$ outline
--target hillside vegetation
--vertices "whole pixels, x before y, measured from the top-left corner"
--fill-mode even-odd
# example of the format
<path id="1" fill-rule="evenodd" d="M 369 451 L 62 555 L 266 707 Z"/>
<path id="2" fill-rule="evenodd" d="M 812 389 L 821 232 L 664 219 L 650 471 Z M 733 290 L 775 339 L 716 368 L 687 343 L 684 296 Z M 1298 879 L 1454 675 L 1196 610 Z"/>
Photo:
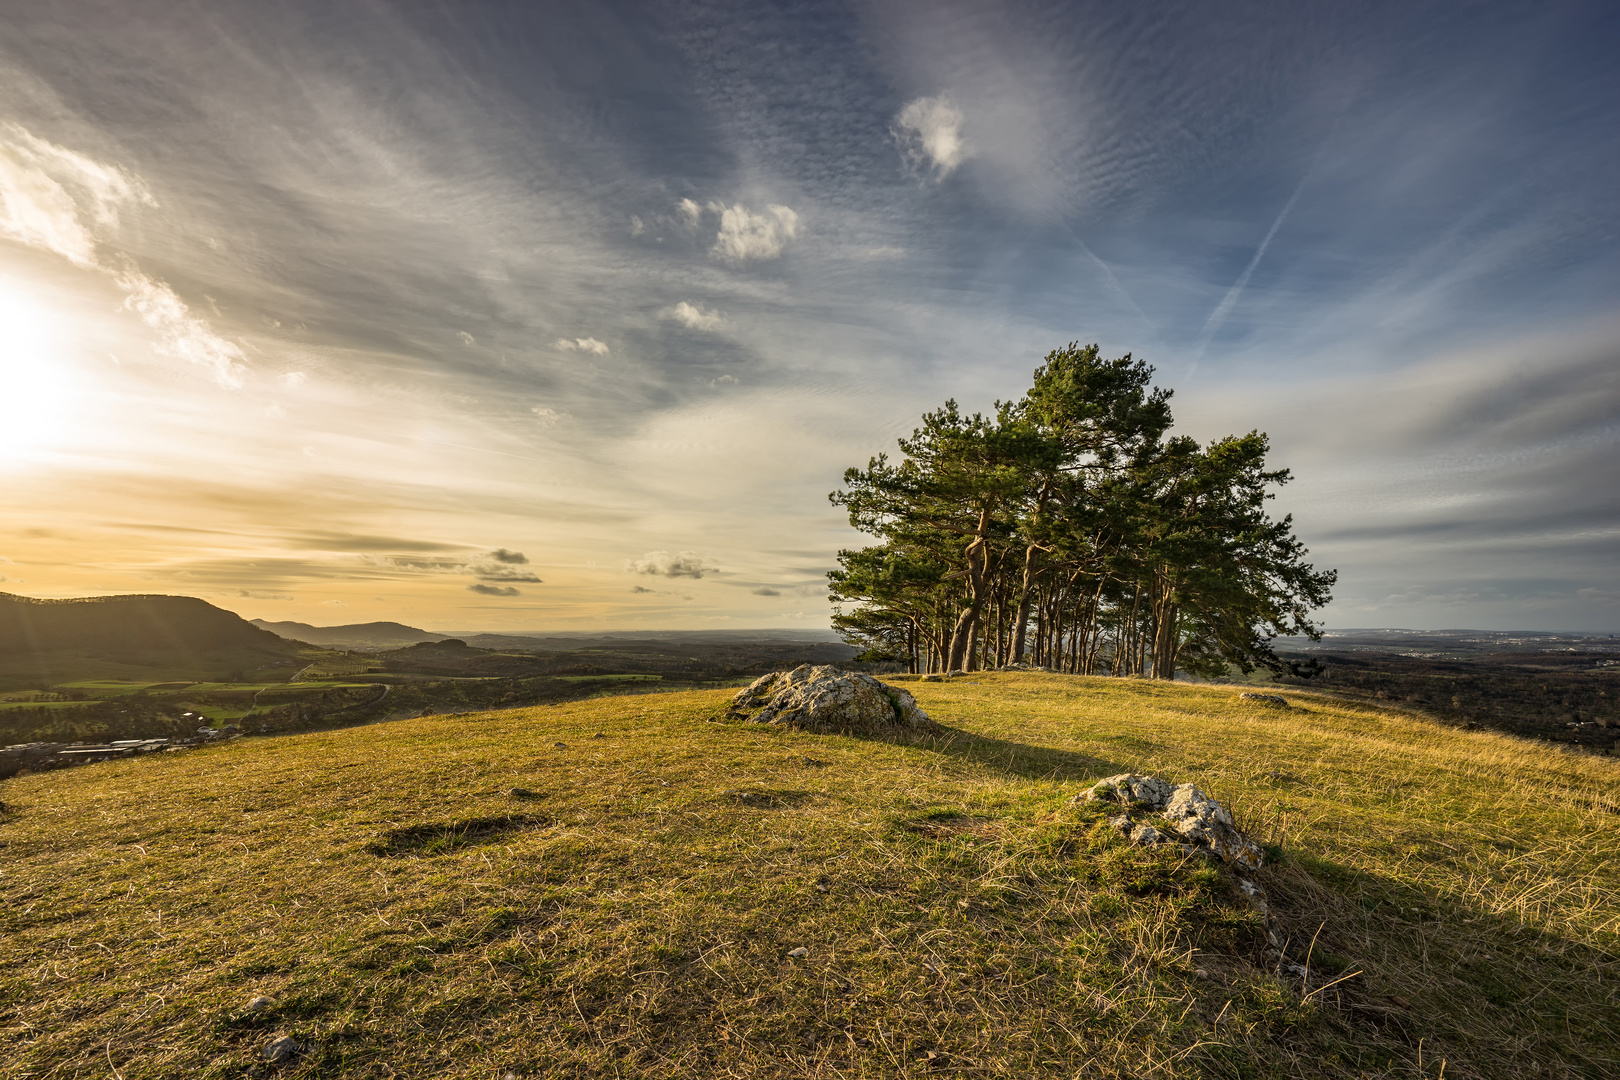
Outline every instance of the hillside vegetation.
<path id="1" fill-rule="evenodd" d="M 1603 1077 L 1620 1072 L 1620 850 L 1616 763 L 1290 691 L 1290 710 L 1240 702 L 1235 688 L 1007 672 L 908 687 L 946 731 L 910 745 L 718 721 L 726 691 L 624 697 L 241 742 L 0 782 L 0 1076 L 80 1076 L 829 1077 Z M 1313 971 L 1308 989 L 1271 969 L 1259 919 L 1218 871 L 1171 850 L 1125 847 L 1095 805 L 1072 801 L 1095 778 L 1130 770 L 1194 783 L 1228 804 L 1273 856 L 1263 876 L 1291 957 Z M 285 1033 L 307 1049 L 279 1071 L 258 1061 L 263 1047 Z"/>
<path id="2" fill-rule="evenodd" d="M 198 598 L 178 596 L 136 595 L 47 600 L 0 593 L 0 690 L 18 687 L 43 687 L 73 679 L 141 679 L 154 681 L 241 678 L 244 672 L 281 670 L 299 666 L 300 647 Z"/>

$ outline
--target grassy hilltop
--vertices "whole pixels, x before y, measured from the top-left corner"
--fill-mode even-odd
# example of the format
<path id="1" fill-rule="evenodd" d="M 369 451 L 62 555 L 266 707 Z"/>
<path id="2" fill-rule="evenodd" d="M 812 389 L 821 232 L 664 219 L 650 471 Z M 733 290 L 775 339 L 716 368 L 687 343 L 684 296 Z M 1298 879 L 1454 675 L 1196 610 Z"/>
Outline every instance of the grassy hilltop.
<path id="1" fill-rule="evenodd" d="M 716 722 L 726 691 L 615 698 L 237 743 L 0 782 L 0 1076 L 608 1076 L 1599 1077 L 1620 1075 L 1620 764 L 1300 693 L 1288 711 L 1238 701 L 1236 689 L 1031 674 L 985 674 L 944 684 L 908 683 L 946 736 L 907 745 Z M 1312 992 L 1267 969 L 1259 920 L 1211 867 L 1121 843 L 1094 806 L 1070 801 L 1090 780 L 1128 770 L 1193 782 L 1225 802 L 1273 855 L 1264 877 L 1293 958 L 1313 969 Z M 290 1033 L 308 1052 L 281 1070 L 254 1061 L 278 1033 Z"/>

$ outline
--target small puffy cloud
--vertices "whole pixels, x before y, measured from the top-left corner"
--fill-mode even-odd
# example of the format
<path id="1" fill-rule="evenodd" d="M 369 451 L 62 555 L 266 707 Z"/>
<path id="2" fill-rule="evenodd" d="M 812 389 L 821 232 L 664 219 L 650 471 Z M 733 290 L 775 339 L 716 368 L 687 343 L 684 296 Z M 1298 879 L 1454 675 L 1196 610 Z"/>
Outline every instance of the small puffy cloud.
<path id="1" fill-rule="evenodd" d="M 766 586 L 762 586 L 753 590 L 753 595 L 768 597 L 776 597 L 782 595 L 778 590 Z"/>
<path id="2" fill-rule="evenodd" d="M 898 115 L 891 131 L 910 169 L 939 181 L 949 176 L 973 152 L 961 132 L 963 116 L 946 95 L 919 98 L 907 104 Z"/>
<path id="3" fill-rule="evenodd" d="M 626 560 L 625 567 L 627 571 L 643 574 L 672 577 L 686 577 L 701 579 L 705 573 L 715 572 L 716 568 L 708 564 L 694 551 L 684 551 L 673 555 L 664 550 L 645 553 L 640 559 Z"/>
<path id="4" fill-rule="evenodd" d="M 735 385 L 739 384 L 740 380 L 732 375 L 726 374 L 709 381 L 708 386 L 713 389 L 717 389 L 721 386 L 726 385 Z"/>
<path id="5" fill-rule="evenodd" d="M 523 553 L 499 548 L 483 554 L 468 562 L 467 569 L 473 573 L 482 581 L 521 582 L 538 584 L 543 581 L 526 567 L 529 561 Z"/>
<path id="6" fill-rule="evenodd" d="M 652 594 L 657 591 L 640 585 L 636 585 L 631 588 L 631 593 L 636 594 Z"/>
<path id="7" fill-rule="evenodd" d="M 457 336 L 465 346 L 471 347 L 476 345 L 476 338 L 468 332 L 464 331 L 459 331 Z"/>
<path id="8" fill-rule="evenodd" d="M 683 300 L 672 307 L 663 309 L 659 317 L 677 322 L 690 329 L 706 332 L 716 332 L 727 323 L 719 312 L 709 311 Z"/>
<path id="9" fill-rule="evenodd" d="M 472 575 L 483 581 L 511 582 L 540 584 L 542 580 L 528 566 L 529 561 L 523 553 L 500 548 L 471 557 L 406 554 L 360 555 L 357 561 L 391 573 L 444 575 Z"/>
<path id="10" fill-rule="evenodd" d="M 644 234 L 646 230 L 645 222 L 638 216 L 632 215 L 630 219 L 631 223 L 631 237 L 638 237 Z"/>
<path id="11" fill-rule="evenodd" d="M 573 339 L 560 338 L 554 342 L 554 348 L 563 351 L 575 351 L 598 355 L 607 355 L 611 351 L 605 343 L 590 337 Z"/>
<path id="12" fill-rule="evenodd" d="M 257 590 L 239 589 L 230 594 L 237 597 L 261 600 L 288 601 L 293 601 L 297 598 L 290 594 Z"/>
<path id="13" fill-rule="evenodd" d="M 504 587 L 481 584 L 468 585 L 468 590 L 480 595 L 489 596 L 509 597 L 521 595 L 520 590 L 514 587 Z"/>
<path id="14" fill-rule="evenodd" d="M 346 607 L 346 603 L 340 600 L 329 600 L 323 602 L 323 606 Z"/>
<path id="15" fill-rule="evenodd" d="M 695 227 L 700 223 L 703 213 L 703 207 L 690 198 L 683 198 L 677 206 L 677 214 L 689 225 Z"/>
<path id="16" fill-rule="evenodd" d="M 294 388 L 301 386 L 307 381 L 307 374 L 301 371 L 287 372 L 280 376 L 280 382 L 287 387 Z"/>
<path id="17" fill-rule="evenodd" d="M 554 426 L 560 419 L 561 415 L 555 410 L 548 407 L 534 406 L 531 411 L 543 426 Z"/>
<path id="18" fill-rule="evenodd" d="M 714 204 L 720 215 L 720 227 L 711 253 L 728 262 L 741 263 L 749 260 L 772 259 L 779 257 L 788 241 L 797 236 L 799 218 L 795 211 L 783 205 L 768 205 L 763 213 L 755 214 L 740 204 L 730 207 Z"/>

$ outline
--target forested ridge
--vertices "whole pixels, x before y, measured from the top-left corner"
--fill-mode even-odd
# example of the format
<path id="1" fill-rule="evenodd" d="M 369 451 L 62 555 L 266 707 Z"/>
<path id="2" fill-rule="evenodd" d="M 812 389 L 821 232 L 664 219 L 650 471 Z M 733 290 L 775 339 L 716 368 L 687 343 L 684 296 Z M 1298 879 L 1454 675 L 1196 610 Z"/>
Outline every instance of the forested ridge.
<path id="1" fill-rule="evenodd" d="M 1268 439 L 1258 430 L 1205 444 L 1186 436 L 1171 436 L 1170 391 L 1152 386 L 1153 368 L 1129 356 L 1104 360 L 1096 345 L 1071 344 L 1048 354 L 1022 398 L 996 403 L 993 415 L 964 415 L 953 400 L 926 416 L 910 437 L 899 440 L 900 461 L 881 455 L 847 473 L 831 501 L 848 509 L 850 524 L 881 542 L 839 554 L 839 568 L 828 574 L 836 628 L 869 659 L 904 662 L 911 671 L 964 670 L 1030 663 L 1069 672 L 1173 678 L 1176 670 L 1207 676 L 1259 666 L 1287 670 L 1268 642 L 1280 635 L 1320 635 L 1309 613 L 1327 602 L 1337 573 L 1312 567 L 1287 515 L 1275 520 L 1265 511 L 1271 489 L 1291 480 L 1287 469 L 1267 469 Z"/>

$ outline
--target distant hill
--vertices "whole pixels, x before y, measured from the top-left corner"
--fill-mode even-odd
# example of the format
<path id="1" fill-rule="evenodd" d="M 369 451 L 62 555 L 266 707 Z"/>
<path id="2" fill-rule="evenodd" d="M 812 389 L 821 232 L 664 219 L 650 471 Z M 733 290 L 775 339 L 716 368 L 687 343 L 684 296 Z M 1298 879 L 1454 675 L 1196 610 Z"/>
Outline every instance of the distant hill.
<path id="1" fill-rule="evenodd" d="M 254 626 L 285 638 L 330 648 L 394 648 L 418 643 L 444 640 L 450 635 L 436 634 L 395 622 L 385 621 L 322 627 L 294 621 L 274 622 L 256 619 L 251 621 Z"/>
<path id="2" fill-rule="evenodd" d="M 0 684 L 35 684 L 75 678 L 143 677 L 150 674 L 164 677 L 201 679 L 291 662 L 300 656 L 294 645 L 196 597 L 134 595 L 45 600 L 0 593 Z"/>

